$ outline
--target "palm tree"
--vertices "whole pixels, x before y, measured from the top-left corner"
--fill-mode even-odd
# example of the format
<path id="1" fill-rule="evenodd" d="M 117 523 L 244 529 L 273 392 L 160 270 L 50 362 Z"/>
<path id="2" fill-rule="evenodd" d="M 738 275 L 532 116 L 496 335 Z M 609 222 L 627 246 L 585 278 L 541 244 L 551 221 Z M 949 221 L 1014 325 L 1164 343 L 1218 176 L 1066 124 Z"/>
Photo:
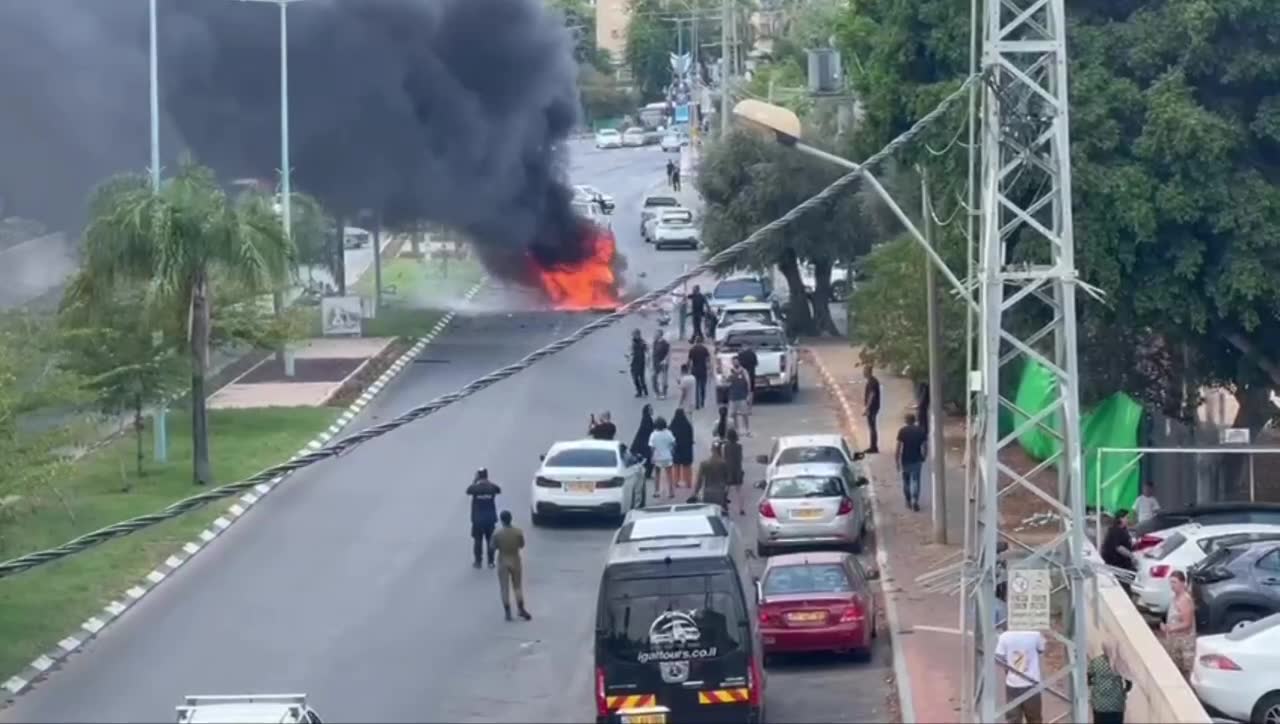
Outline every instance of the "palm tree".
<path id="1" fill-rule="evenodd" d="M 126 174 L 111 178 L 95 191 L 90 206 L 90 222 L 85 233 L 84 290 L 109 290 L 122 283 L 142 283 L 146 287 L 145 300 L 168 325 L 167 331 L 176 344 L 187 345 L 191 362 L 193 477 L 198 486 L 213 482 L 209 456 L 205 380 L 209 363 L 211 284 L 216 279 L 224 279 L 260 293 L 279 288 L 292 274 L 296 252 L 266 196 L 248 194 L 233 202 L 218 184 L 212 171 L 184 157 L 176 174 L 156 194 L 143 174 Z"/>

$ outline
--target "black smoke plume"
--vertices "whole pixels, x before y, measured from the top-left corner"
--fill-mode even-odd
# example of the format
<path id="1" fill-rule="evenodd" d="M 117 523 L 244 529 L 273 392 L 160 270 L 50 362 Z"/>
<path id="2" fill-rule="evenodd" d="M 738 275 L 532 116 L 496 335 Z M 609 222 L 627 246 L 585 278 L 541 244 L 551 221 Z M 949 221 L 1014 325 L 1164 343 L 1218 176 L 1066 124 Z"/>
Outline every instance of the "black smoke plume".
<path id="1" fill-rule="evenodd" d="M 543 265 L 577 261 L 584 251 L 557 149 L 577 120 L 576 68 L 571 37 L 543 0 L 307 0 L 289 5 L 290 144 L 294 186 L 348 217 L 366 209 L 380 214 L 386 227 L 427 219 L 464 230 L 493 269 L 513 278 L 526 273 L 530 254 Z M 84 222 L 85 198 L 94 185 L 112 173 L 148 165 L 147 0 L 0 0 L 0 193 L 9 213 L 35 218 L 73 232 Z M 274 4 L 226 0 L 158 0 L 162 157 L 168 169 L 185 149 L 225 178 L 276 179 L 279 165 L 279 8 Z"/>

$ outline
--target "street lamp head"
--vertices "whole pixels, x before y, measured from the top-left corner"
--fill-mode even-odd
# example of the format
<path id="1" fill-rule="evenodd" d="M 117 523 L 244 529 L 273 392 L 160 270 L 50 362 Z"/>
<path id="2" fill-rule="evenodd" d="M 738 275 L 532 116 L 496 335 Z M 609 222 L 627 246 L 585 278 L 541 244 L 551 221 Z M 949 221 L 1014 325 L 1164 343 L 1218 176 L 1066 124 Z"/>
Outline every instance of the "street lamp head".
<path id="1" fill-rule="evenodd" d="M 773 135 L 778 142 L 788 145 L 796 143 L 801 137 L 801 122 L 795 113 L 783 107 L 752 99 L 746 99 L 736 104 L 733 110 L 733 114 L 743 126 L 751 129 Z"/>

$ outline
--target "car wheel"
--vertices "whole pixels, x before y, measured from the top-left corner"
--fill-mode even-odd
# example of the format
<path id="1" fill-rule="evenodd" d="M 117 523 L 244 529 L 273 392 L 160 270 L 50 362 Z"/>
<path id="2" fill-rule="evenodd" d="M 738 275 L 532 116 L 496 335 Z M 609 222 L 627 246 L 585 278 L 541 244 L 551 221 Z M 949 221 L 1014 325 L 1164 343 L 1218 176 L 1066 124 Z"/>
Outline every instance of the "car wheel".
<path id="1" fill-rule="evenodd" d="M 768 558 L 771 554 L 771 548 L 760 542 L 757 543 L 756 549 L 758 558 Z"/>
<path id="2" fill-rule="evenodd" d="M 1233 631 L 1248 624 L 1252 623 L 1262 617 L 1259 613 L 1251 610 L 1243 609 L 1228 612 L 1225 618 L 1225 629 L 1228 631 Z"/>
<path id="3" fill-rule="evenodd" d="M 798 393 L 800 386 L 799 381 L 799 377 L 798 372 L 793 378 L 791 384 L 791 389 L 793 393 Z"/>
<path id="4" fill-rule="evenodd" d="M 1251 714 L 1250 720 L 1252 724 L 1275 724 L 1280 721 L 1280 692 L 1272 692 L 1262 697 L 1255 706 Z"/>
<path id="5" fill-rule="evenodd" d="M 864 546 L 863 540 L 860 533 L 860 537 L 855 541 L 849 544 L 848 547 L 849 552 L 855 554 L 860 554 L 863 552 Z"/>
<path id="6" fill-rule="evenodd" d="M 831 294 L 834 301 L 842 301 L 847 297 L 848 291 L 846 282 L 833 282 L 831 289 Z"/>
<path id="7" fill-rule="evenodd" d="M 531 514 L 531 523 L 536 527 L 542 527 L 547 525 L 548 521 L 548 517 L 544 514 L 533 512 Z"/>

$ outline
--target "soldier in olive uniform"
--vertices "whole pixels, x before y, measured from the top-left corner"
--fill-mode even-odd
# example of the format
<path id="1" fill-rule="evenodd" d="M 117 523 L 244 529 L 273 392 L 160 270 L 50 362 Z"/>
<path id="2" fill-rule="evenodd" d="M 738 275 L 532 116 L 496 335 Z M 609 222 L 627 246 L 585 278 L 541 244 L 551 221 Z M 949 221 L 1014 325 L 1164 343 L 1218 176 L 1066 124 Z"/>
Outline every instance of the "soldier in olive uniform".
<path id="1" fill-rule="evenodd" d="M 500 516 L 502 527 L 493 536 L 493 546 L 498 552 L 498 572 L 501 596 L 506 619 L 511 621 L 510 593 L 513 588 L 519 616 L 525 620 L 531 620 L 531 614 L 526 610 L 522 586 L 522 567 L 521 552 L 526 542 L 521 529 L 512 525 L 512 512 L 503 510 Z"/>

